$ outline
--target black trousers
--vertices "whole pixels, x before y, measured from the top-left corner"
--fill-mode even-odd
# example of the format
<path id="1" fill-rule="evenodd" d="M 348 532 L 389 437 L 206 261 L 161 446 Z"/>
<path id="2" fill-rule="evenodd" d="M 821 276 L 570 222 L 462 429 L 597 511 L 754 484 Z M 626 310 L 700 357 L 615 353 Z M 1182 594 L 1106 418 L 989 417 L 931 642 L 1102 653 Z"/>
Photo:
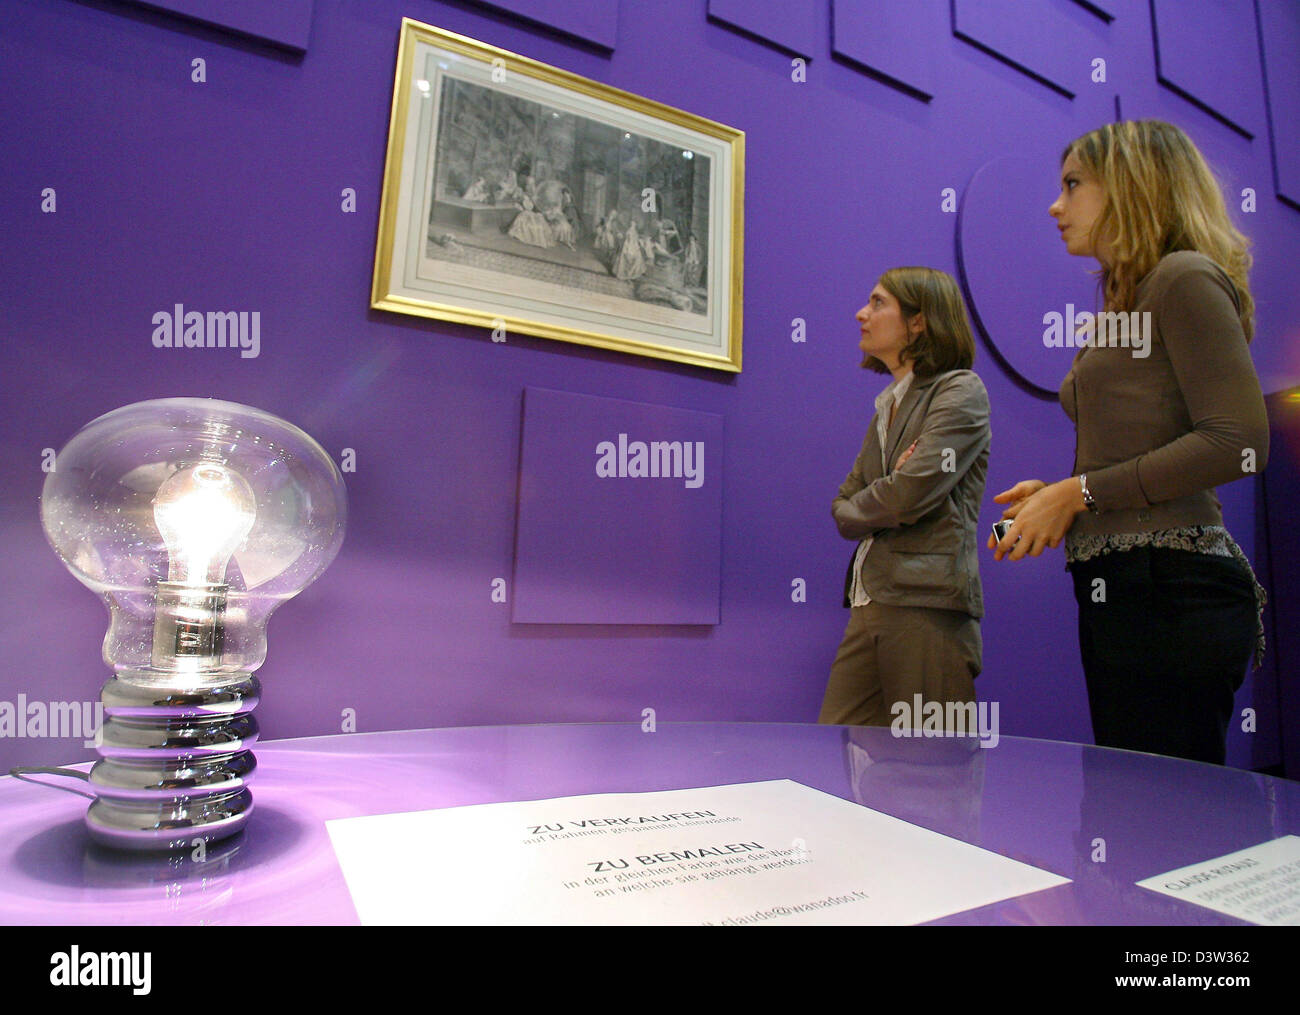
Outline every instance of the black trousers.
<path id="1" fill-rule="evenodd" d="M 1234 558 L 1167 548 L 1140 547 L 1113 552 L 1070 565 L 1079 611 L 1079 640 L 1096 745 L 1224 764 L 1226 729 L 1232 717 L 1234 692 L 1241 686 L 1255 645 L 1257 614 L 1252 577 Z"/>

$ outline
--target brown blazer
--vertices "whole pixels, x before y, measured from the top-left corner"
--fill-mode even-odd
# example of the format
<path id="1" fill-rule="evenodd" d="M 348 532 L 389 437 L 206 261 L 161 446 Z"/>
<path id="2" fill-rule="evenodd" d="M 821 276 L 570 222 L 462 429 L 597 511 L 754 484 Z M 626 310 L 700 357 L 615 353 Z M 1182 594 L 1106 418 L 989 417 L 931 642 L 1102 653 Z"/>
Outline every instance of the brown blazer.
<path id="1" fill-rule="evenodd" d="M 956 370 L 925 378 L 914 376 L 886 436 L 886 470 L 882 470 L 880 444 L 874 415 L 859 455 L 833 502 L 831 511 L 842 536 L 857 542 L 869 535 L 875 537 L 862 566 L 861 581 L 872 600 L 888 605 L 931 607 L 964 611 L 977 619 L 983 616 L 982 589 L 979 576 L 977 525 L 985 484 L 990 443 L 989 400 L 983 383 L 973 371 Z M 902 450 L 916 442 L 916 449 L 900 470 L 892 468 Z M 849 606 L 852 572 L 852 557 L 845 587 L 844 606 Z"/>

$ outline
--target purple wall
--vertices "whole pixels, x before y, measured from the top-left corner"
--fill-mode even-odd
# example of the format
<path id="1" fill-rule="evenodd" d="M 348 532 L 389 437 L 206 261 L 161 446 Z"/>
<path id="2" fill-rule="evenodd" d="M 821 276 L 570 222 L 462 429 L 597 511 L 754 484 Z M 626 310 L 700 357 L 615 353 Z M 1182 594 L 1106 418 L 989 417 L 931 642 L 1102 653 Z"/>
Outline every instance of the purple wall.
<path id="1" fill-rule="evenodd" d="M 962 197 L 976 170 L 1002 155 L 1043 152 L 1041 189 L 1025 194 L 1050 242 L 1058 149 L 1121 100 L 1124 116 L 1163 116 L 1186 128 L 1235 193 L 1254 187 L 1259 210 L 1237 216 L 1256 242 L 1257 366 L 1269 392 L 1298 382 L 1300 212 L 1276 199 L 1269 132 L 1248 139 L 1209 112 L 1217 96 L 1198 92 L 1194 103 L 1157 80 L 1150 4 L 1115 0 L 1110 24 L 1074 0 L 1043 0 L 1074 100 L 1018 67 L 1052 47 L 1016 36 L 1012 52 L 994 56 L 996 26 L 981 25 L 978 46 L 953 35 L 950 17 L 925 46 L 927 102 L 866 72 L 873 44 L 846 38 L 842 19 L 834 44 L 854 60 L 832 58 L 827 5 L 803 83 L 792 80 L 790 54 L 709 19 L 705 0 L 622 3 L 612 52 L 519 22 L 495 8 L 431 0 L 316 0 L 307 50 L 302 56 L 187 21 L 101 0 L 12 0 L 0 25 L 0 122 L 5 126 L 1 334 L 8 353 L 0 370 L 0 700 L 94 701 L 106 673 L 98 655 L 106 614 L 48 549 L 37 520 L 43 448 L 58 448 L 86 421 L 123 403 L 171 395 L 209 395 L 262 407 L 306 428 L 335 456 L 354 448 L 348 540 L 323 579 L 273 617 L 259 720 L 268 739 L 339 732 L 343 709 L 355 709 L 358 729 L 556 721 L 634 721 L 649 707 L 663 720 L 814 721 L 846 616 L 839 603 L 849 545 L 836 535 L 828 504 L 857 450 L 882 378 L 859 370 L 854 314 L 882 269 L 923 262 L 956 274 L 956 216 L 940 209 L 945 187 Z M 500 345 L 482 330 L 367 309 L 399 20 L 418 18 L 747 131 L 744 372 L 735 377 L 519 335 Z M 492 579 L 512 576 L 522 390 L 529 385 L 721 414 L 725 433 L 721 621 L 716 627 L 511 625 L 509 604 L 492 602 Z M 1059 552 L 1044 560 L 984 567 L 986 657 L 979 695 L 999 701 L 1003 734 L 1090 741 L 1070 585 Z M 977 364 L 994 406 L 989 496 L 1024 477 L 1063 478 L 1070 468 L 1074 436 L 1060 407 L 1015 383 L 981 341 Z M 150 343 L 152 313 L 174 305 L 261 312 L 261 355 L 247 360 L 223 350 L 157 350 Z M 78 741 L 0 740 L 0 766 L 89 760 Z M 1253 555 L 1255 489 L 1244 481 L 1221 491 L 1229 528 Z M 1256 767 L 1278 761 L 1277 726 L 1231 738 L 1232 763 Z M 1258 60 L 1217 76 L 1224 94 L 1264 100 Z M 1160 51 L 1168 60 L 1199 31 L 1194 21 L 1160 26 Z M 1104 57 L 1108 81 L 1092 85 L 1086 68 Z M 341 211 L 343 188 L 356 188 L 357 212 Z M 791 342 L 793 318 L 806 320 L 807 342 Z M 807 603 L 791 601 L 794 579 L 807 581 Z M 1063 306 L 1059 293 L 1042 293 L 1043 313 Z M 1238 706 L 1272 689 L 1245 685 Z M 206 61 L 206 82 L 190 80 L 195 58 Z M 40 210 L 47 187 L 56 191 L 56 212 Z"/>
<path id="2" fill-rule="evenodd" d="M 1268 661 L 1278 678 L 1276 699 L 1270 703 L 1261 695 L 1256 695 L 1261 714 L 1272 705 L 1281 717 L 1279 733 L 1281 761 L 1285 775 L 1300 779 L 1300 683 L 1293 678 L 1300 669 L 1300 573 L 1294 563 L 1300 559 L 1300 531 L 1295 524 L 1296 505 L 1300 500 L 1300 388 L 1273 394 L 1268 400 L 1270 420 L 1270 465 L 1263 475 L 1257 509 L 1261 524 L 1257 560 L 1264 572 L 1271 599 L 1264 618 L 1271 651 Z"/>

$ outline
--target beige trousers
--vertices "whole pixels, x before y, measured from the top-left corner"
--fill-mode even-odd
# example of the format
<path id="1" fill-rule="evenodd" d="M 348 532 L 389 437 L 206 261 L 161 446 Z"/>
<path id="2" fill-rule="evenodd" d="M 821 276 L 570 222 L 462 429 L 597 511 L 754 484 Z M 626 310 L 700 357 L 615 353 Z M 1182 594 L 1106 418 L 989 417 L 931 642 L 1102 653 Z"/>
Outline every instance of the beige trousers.
<path id="1" fill-rule="evenodd" d="M 979 621 L 962 611 L 929 608 L 892 606 L 871 602 L 865 607 L 852 607 L 845 634 L 832 667 L 818 722 L 826 724 L 890 726 L 897 714 L 892 708 L 895 702 L 906 702 L 911 713 L 917 693 L 924 702 L 975 702 L 974 680 L 982 669 L 982 644 Z"/>

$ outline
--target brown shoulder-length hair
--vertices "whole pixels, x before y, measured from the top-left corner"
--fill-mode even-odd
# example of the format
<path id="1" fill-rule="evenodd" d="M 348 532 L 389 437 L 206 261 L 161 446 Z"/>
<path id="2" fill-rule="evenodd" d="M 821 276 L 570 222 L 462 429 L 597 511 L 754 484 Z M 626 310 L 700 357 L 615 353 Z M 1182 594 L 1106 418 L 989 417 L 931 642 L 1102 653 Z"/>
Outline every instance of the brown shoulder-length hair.
<path id="1" fill-rule="evenodd" d="M 1095 248 L 1099 238 L 1107 239 L 1110 263 L 1101 269 L 1099 281 L 1106 310 L 1128 312 L 1135 302 L 1137 285 L 1166 254 L 1187 249 L 1200 252 L 1218 264 L 1233 282 L 1240 299 L 1240 320 L 1248 343 L 1253 337 L 1254 304 L 1247 281 L 1252 262 L 1249 239 L 1236 228 L 1229 216 L 1219 182 L 1201 153 L 1180 128 L 1157 119 L 1109 123 L 1072 141 L 1061 154 L 1062 165 L 1072 153 L 1086 172 L 1101 183 L 1105 198 L 1090 235 Z"/>
<path id="2" fill-rule="evenodd" d="M 918 312 L 923 317 L 923 330 L 900 351 L 900 362 L 912 362 L 914 375 L 925 377 L 956 369 L 970 369 L 974 361 L 975 345 L 962 297 L 955 279 L 941 271 L 923 266 L 907 266 L 890 269 L 881 276 L 878 283 L 898 301 L 905 326 Z M 875 356 L 867 356 L 861 365 L 879 373 L 889 373 L 888 367 Z"/>

